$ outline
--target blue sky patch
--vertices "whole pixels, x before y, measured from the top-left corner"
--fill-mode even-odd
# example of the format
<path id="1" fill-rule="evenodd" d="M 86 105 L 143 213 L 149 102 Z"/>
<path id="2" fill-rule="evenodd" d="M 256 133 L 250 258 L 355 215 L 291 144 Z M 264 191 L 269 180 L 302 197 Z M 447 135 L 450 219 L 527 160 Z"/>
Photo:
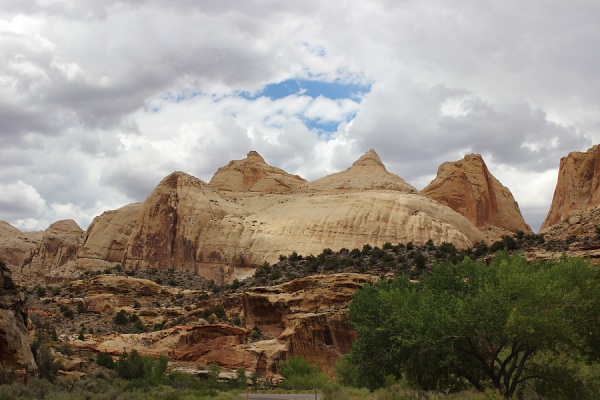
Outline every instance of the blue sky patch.
<path id="1" fill-rule="evenodd" d="M 239 95 L 244 98 L 252 100 L 262 97 L 267 97 L 274 100 L 286 97 L 290 95 L 302 95 L 309 96 L 313 98 L 320 96 L 335 100 L 348 98 L 354 100 L 360 100 L 361 96 L 367 93 L 371 90 L 371 85 L 337 82 L 329 82 L 310 80 L 302 80 L 290 79 L 282 82 L 269 84 L 253 95 L 247 92 L 241 92 Z"/>

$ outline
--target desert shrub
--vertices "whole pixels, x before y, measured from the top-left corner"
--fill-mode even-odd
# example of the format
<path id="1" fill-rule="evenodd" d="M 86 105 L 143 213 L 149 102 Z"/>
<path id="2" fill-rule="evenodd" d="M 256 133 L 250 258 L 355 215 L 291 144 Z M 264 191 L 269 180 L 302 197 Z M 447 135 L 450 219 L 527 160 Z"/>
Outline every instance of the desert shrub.
<path id="1" fill-rule="evenodd" d="M 110 369 L 114 369 L 114 362 L 113 358 L 109 353 L 105 352 L 100 352 L 102 353 L 99 353 L 95 360 L 98 365 L 105 368 Z"/>
<path id="2" fill-rule="evenodd" d="M 118 325 L 124 325 L 128 323 L 128 318 L 127 313 L 125 310 L 121 310 L 115 315 L 114 319 L 114 323 Z"/>

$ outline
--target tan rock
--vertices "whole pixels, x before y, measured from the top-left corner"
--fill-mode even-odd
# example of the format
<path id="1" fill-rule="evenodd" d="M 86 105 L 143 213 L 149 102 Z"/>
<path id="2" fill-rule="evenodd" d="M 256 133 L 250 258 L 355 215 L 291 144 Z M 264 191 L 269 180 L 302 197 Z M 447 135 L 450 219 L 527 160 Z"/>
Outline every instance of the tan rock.
<path id="1" fill-rule="evenodd" d="M 95 266 L 99 268 L 105 268 L 122 262 L 125 254 L 126 248 L 138 217 L 143 209 L 143 203 L 136 203 L 127 205 L 117 210 L 104 212 L 103 214 L 95 218 L 88 228 L 84 242 L 78 254 L 78 263 L 87 269 L 91 269 Z"/>
<path id="2" fill-rule="evenodd" d="M 332 174 L 311 182 L 302 189 L 306 191 L 344 191 L 367 190 L 392 190 L 407 193 L 417 193 L 418 191 L 398 176 L 387 171 L 376 152 L 372 148 L 354 162 L 352 166 L 344 171 Z"/>
<path id="3" fill-rule="evenodd" d="M 306 180 L 296 175 L 292 175 L 280 169 L 267 164 L 263 158 L 255 151 L 250 151 L 245 159 L 232 161 L 226 166 L 219 168 L 211 180 L 210 185 L 215 188 L 222 191 L 243 192 L 276 193 L 288 193 L 297 189 L 306 183 Z"/>
<path id="4" fill-rule="evenodd" d="M 31 254 L 29 260 L 26 260 L 23 266 L 23 274 L 29 278 L 38 277 L 42 278 L 47 277 L 59 277 L 70 278 L 78 274 L 76 268 L 72 268 L 72 273 L 65 276 L 65 270 L 64 266 L 71 262 L 72 267 L 76 266 L 76 259 L 77 253 L 84 239 L 84 233 L 74 220 L 62 220 L 52 224 L 44 232 L 41 242 L 38 246 Z"/>
<path id="5" fill-rule="evenodd" d="M 541 227 L 540 232 L 545 232 L 553 225 L 565 220 L 571 212 L 579 210 L 583 211 L 590 207 L 596 206 L 600 205 L 600 151 L 598 151 L 600 145 L 596 145 L 584 152 L 570 152 L 567 157 L 561 158 L 560 163 L 557 182 L 553 198 L 550 209 L 544 222 Z"/>
<path id="6" fill-rule="evenodd" d="M 23 265 L 31 259 L 32 253 L 36 251 L 44 235 L 44 231 L 32 232 L 23 232 L 4 221 L 0 221 L 0 257 L 6 264 L 13 274 L 13 280 L 21 282 L 25 280 L 21 277 Z"/>
<path id="7" fill-rule="evenodd" d="M 37 373 L 37 366 L 30 348 L 28 340 L 27 322 L 28 320 L 27 309 L 23 300 L 11 277 L 11 273 L 5 263 L 0 260 L 0 371 L 4 377 L 11 379 L 26 379 L 26 376 L 31 376 Z"/>
<path id="8" fill-rule="evenodd" d="M 531 229 L 525 222 L 520 212 L 519 207 L 508 188 L 502 185 L 489 171 L 482 157 L 476 154 L 468 154 L 460 161 L 443 163 L 438 169 L 437 176 L 421 193 L 451 208 L 466 217 L 479 228 L 499 228 L 513 233 L 519 231 L 531 233 Z"/>

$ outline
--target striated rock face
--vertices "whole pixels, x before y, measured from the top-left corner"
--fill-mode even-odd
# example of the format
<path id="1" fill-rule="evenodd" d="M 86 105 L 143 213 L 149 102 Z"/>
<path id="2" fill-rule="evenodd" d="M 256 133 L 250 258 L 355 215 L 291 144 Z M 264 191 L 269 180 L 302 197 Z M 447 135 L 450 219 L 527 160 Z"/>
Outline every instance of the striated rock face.
<path id="1" fill-rule="evenodd" d="M 130 239 L 138 217 L 143 209 L 143 203 L 133 203 L 125 206 L 117 210 L 104 212 L 103 214 L 95 218 L 88 228 L 84 242 L 78 253 L 78 263 L 84 268 L 89 269 L 92 267 L 107 267 L 113 264 L 122 262 L 125 255 L 126 247 Z"/>
<path id="2" fill-rule="evenodd" d="M 77 267 L 75 262 L 77 253 L 83 242 L 84 236 L 84 232 L 73 219 L 57 221 L 44 231 L 41 242 L 34 251 L 31 252 L 29 259 L 24 261 L 23 269 L 23 273 L 26 277 L 30 278 L 34 276 L 49 277 L 60 277 L 64 275 L 64 266 L 70 263 L 72 268 Z"/>
<path id="3" fill-rule="evenodd" d="M 245 159 L 232 161 L 226 166 L 219 168 L 211 180 L 210 185 L 215 188 L 222 191 L 243 192 L 276 193 L 288 193 L 297 189 L 307 182 L 297 175 L 292 175 L 278 168 L 268 165 L 262 157 L 255 151 L 250 151 Z"/>
<path id="4" fill-rule="evenodd" d="M 560 160 L 558 179 L 550 209 L 544 222 L 541 227 L 540 231 L 544 232 L 551 226 L 567 219 L 570 213 L 577 210 L 582 211 L 590 207 L 600 205 L 600 154 L 599 149 L 600 145 L 596 145 L 584 152 L 572 152 Z"/>
<path id="5" fill-rule="evenodd" d="M 387 242 L 393 243 L 413 241 L 421 244 L 431 239 L 436 243 L 451 242 L 461 249 L 485 238 L 482 233 L 465 218 L 447 207 L 418 194 L 400 178 L 387 172 L 374 151 L 369 151 L 345 171 L 299 187 L 299 180 L 281 170 L 268 166 L 257 153 L 251 152 L 245 160 L 234 162 L 220 169 L 209 185 L 185 173 L 176 172 L 163 179 L 143 203 L 124 207 L 96 218 L 88 230 L 84 244 L 79 254 L 79 267 L 106 267 L 106 263 L 120 263 L 126 268 L 157 268 L 193 272 L 221 283 L 243 278 L 251 274 L 255 265 L 275 262 L 280 254 L 318 254 L 325 248 L 333 249 L 362 247 L 366 243 L 381 246 Z M 296 184 L 297 191 L 282 194 L 275 192 L 274 181 L 286 182 L 286 191 Z M 261 173 L 243 175 L 242 171 L 255 170 L 259 165 Z M 215 186 L 228 188 L 235 191 L 216 191 Z"/>
<path id="6" fill-rule="evenodd" d="M 40 231 L 36 232 L 23 232 L 4 221 L 0 221 L 0 257 L 6 264 L 13 274 L 13 278 L 20 280 L 23 265 L 30 259 L 32 254 L 37 250 L 39 245 L 42 240 L 44 233 Z"/>
<path id="7" fill-rule="evenodd" d="M 391 173 L 386 170 L 377 153 L 372 148 L 358 159 L 351 167 L 344 171 L 330 175 L 309 183 L 305 188 L 306 191 L 333 191 L 366 190 L 392 190 L 407 193 L 417 193 L 418 191 L 412 186 L 396 175 Z"/>
<path id="8" fill-rule="evenodd" d="M 327 373 L 333 373 L 335 364 L 341 355 L 347 353 L 356 337 L 356 331 L 348 324 L 347 305 L 352 297 L 363 285 L 377 281 L 379 277 L 362 274 L 345 273 L 306 277 L 275 286 L 251 288 L 242 293 L 233 293 L 224 297 L 207 300 L 203 306 L 181 311 L 180 317 L 185 319 L 189 325 L 172 327 L 158 332 L 135 334 L 112 334 L 106 337 L 97 337 L 91 342 L 75 342 L 74 345 L 91 348 L 97 351 L 107 351 L 116 355 L 126 350 L 136 349 L 142 354 L 153 356 L 167 354 L 174 363 L 183 362 L 204 366 L 214 362 L 225 368 L 233 369 L 244 368 L 266 376 L 277 373 L 279 363 L 295 356 L 301 356 L 313 363 L 319 364 Z M 90 280 L 75 282 L 71 285 L 71 291 L 86 291 L 84 302 L 106 290 L 105 294 L 126 295 L 127 277 L 118 283 L 113 277 L 106 277 L 106 281 L 97 277 Z M 229 319 L 238 318 L 244 323 L 245 328 L 223 324 L 209 324 L 195 317 L 197 313 L 214 306 L 224 307 Z M 132 285 L 131 296 L 144 301 L 165 294 L 154 286 L 140 281 Z M 154 322 L 146 317 L 152 310 L 143 309 L 134 310 L 124 305 L 120 308 L 137 313 L 145 324 Z M 263 332 L 260 338 L 253 337 L 251 328 Z"/>
<path id="9" fill-rule="evenodd" d="M 426 188 L 421 191 L 422 195 L 428 196 L 462 214 L 478 227 L 504 230 L 511 232 L 522 231 L 526 233 L 532 233 L 531 229 L 525 222 L 520 212 L 518 205 L 508 188 L 504 187 L 489 171 L 482 157 L 476 154 L 465 155 L 461 161 L 443 163 L 438 169 L 437 176 Z"/>
<path id="10" fill-rule="evenodd" d="M 0 232 L 23 249 L 20 253 L 0 249 L 0 253 L 12 254 L 16 264 L 14 269 L 24 273 L 26 278 L 39 277 L 52 280 L 71 279 L 84 271 L 105 269 L 119 263 L 127 269 L 145 268 L 193 272 L 220 284 L 251 275 L 256 265 L 275 262 L 282 253 L 318 254 L 324 249 L 359 248 L 366 244 L 381 246 L 385 243 L 424 243 L 431 239 L 435 243 L 452 242 L 459 248 L 465 248 L 487 237 L 466 218 L 450 208 L 418 193 L 401 178 L 387 171 L 375 151 L 370 150 L 346 170 L 309 183 L 298 177 L 266 164 L 258 153 L 251 151 L 246 159 L 232 162 L 218 171 L 209 184 L 182 172 L 174 172 L 162 180 L 143 203 L 128 205 L 118 210 L 106 212 L 96 218 L 85 233 L 72 221 L 60 221 L 45 231 L 39 241 L 28 243 L 19 232 L 7 225 Z M 458 210 L 480 222 L 518 229 L 507 222 L 513 220 L 512 209 L 503 206 L 505 197 L 511 199 L 509 191 L 492 178 L 481 160 L 490 188 L 476 192 L 477 183 L 467 173 L 464 183 L 474 194 Z M 448 205 L 455 207 L 458 200 L 451 196 Z M 468 214 L 474 206 L 478 214 Z"/>
<path id="11" fill-rule="evenodd" d="M 34 375 L 37 371 L 37 366 L 31 351 L 27 336 L 27 323 L 28 319 L 25 304 L 18 290 L 15 286 L 11 277 L 10 271 L 3 261 L 0 261 L 0 372 L 4 377 L 9 379 L 20 378 L 24 379 L 28 376 Z"/>

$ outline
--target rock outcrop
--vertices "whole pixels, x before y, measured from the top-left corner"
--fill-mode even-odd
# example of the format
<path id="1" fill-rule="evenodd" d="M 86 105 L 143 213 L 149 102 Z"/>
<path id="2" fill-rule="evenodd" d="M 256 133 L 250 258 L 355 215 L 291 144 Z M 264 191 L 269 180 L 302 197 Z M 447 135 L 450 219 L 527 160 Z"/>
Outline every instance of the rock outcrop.
<path id="1" fill-rule="evenodd" d="M 532 232 L 530 228 L 525 222 L 521 214 L 517 203 L 508 188 L 502 185 L 489 171 L 482 157 L 477 154 L 468 154 L 461 160 L 454 162 L 446 162 L 439 167 L 436 178 L 425 188 L 421 191 L 422 195 L 428 196 L 462 214 L 482 230 L 499 230 L 500 234 L 521 231 L 528 233 Z"/>
<path id="2" fill-rule="evenodd" d="M 50 225 L 44 232 L 41 241 L 35 250 L 31 252 L 29 259 L 25 260 L 23 265 L 22 272 L 24 276 L 30 279 L 36 276 L 44 278 L 71 278 L 72 274 L 66 273 L 67 270 L 77 270 L 76 258 L 84 238 L 84 232 L 73 219 L 58 221 Z M 65 267 L 70 263 L 70 268 Z"/>
<path id="3" fill-rule="evenodd" d="M 84 269 L 91 269 L 107 267 L 123 261 L 127 245 L 130 239 L 138 217 L 143 207 L 143 203 L 133 203 L 125 206 L 117 210 L 108 211 L 95 218 L 87 229 L 84 242 L 78 253 L 78 262 Z"/>
<path id="4" fill-rule="evenodd" d="M 154 268 L 193 272 L 220 283 L 243 278 L 251 274 L 256 265 L 275 262 L 280 254 L 318 254 L 325 248 L 337 249 L 361 247 L 366 243 L 381 246 L 385 243 L 409 242 L 423 243 L 431 239 L 436 243 L 451 242 L 461 249 L 485 238 L 482 233 L 465 218 L 449 208 L 416 193 L 415 189 L 397 176 L 386 171 L 377 154 L 371 149 L 347 170 L 301 186 L 304 181 L 266 164 L 259 154 L 252 151 L 245 160 L 235 161 L 220 169 L 209 184 L 182 172 L 176 172 L 163 179 L 143 203 L 104 214 L 94 220 L 87 233 L 84 245 L 79 253 L 80 266 L 100 268 L 119 262 L 126 268 Z"/>
<path id="5" fill-rule="evenodd" d="M 221 191 L 242 192 L 275 193 L 289 193 L 296 190 L 306 183 L 306 180 L 296 175 L 289 174 L 281 169 L 277 168 L 266 163 L 262 156 L 255 151 L 250 151 L 245 159 L 232 161 L 227 165 L 218 169 L 211 180 L 209 185 Z"/>
<path id="6" fill-rule="evenodd" d="M 3 261 L 0 261 L 0 372 L 3 378 L 8 380 L 15 379 L 25 379 L 29 376 L 34 375 L 37 371 L 37 367 L 28 341 L 27 328 L 28 320 L 27 311 L 25 304 L 19 291 L 12 280 L 10 271 Z"/>
<path id="7" fill-rule="evenodd" d="M 73 345 L 111 353 L 115 355 L 135 349 L 142 354 L 155 357 L 166 353 L 173 363 L 190 363 L 190 368 L 216 363 L 222 367 L 234 370 L 241 368 L 257 372 L 262 376 L 277 373 L 279 363 L 295 356 L 301 356 L 313 363 L 319 364 L 326 372 L 333 373 L 337 361 L 341 355 L 347 353 L 356 337 L 356 332 L 348 323 L 347 305 L 353 296 L 363 285 L 376 282 L 380 277 L 364 274 L 345 273 L 341 274 L 311 276 L 269 287 L 256 287 L 221 297 L 208 299 L 191 307 L 182 308 L 176 316 L 187 323 L 156 332 L 135 334 L 111 334 L 107 336 L 91 338 L 84 342 L 76 341 Z M 70 289 L 72 293 L 86 293 L 82 301 L 86 304 L 100 294 L 134 298 L 145 304 L 168 293 L 173 290 L 140 280 L 134 283 L 134 278 L 121 278 L 106 276 L 71 283 Z M 215 307 L 224 307 L 229 319 L 236 319 L 242 322 L 243 327 L 234 326 L 221 323 L 207 323 L 196 315 Z M 154 312 L 146 308 L 134 309 L 125 304 L 117 308 L 139 315 L 140 320 L 149 327 L 155 322 L 147 317 Z"/>
<path id="8" fill-rule="evenodd" d="M 590 207 L 596 206 L 600 205 L 600 145 L 596 145 L 584 152 L 570 152 L 567 157 L 561 158 L 560 162 L 557 182 L 551 206 L 546 218 L 541 227 L 540 232 L 543 232 L 553 225 L 566 220 L 573 211 L 583 211 Z"/>
<path id="9" fill-rule="evenodd" d="M 0 221 L 0 257 L 6 264 L 13 274 L 13 278 L 19 281 L 23 266 L 31 259 L 31 255 L 37 250 L 42 240 L 44 234 L 42 231 L 32 232 L 23 232 L 4 221 Z"/>
<path id="10" fill-rule="evenodd" d="M 354 162 L 352 166 L 344 171 L 332 174 L 311 182 L 305 188 L 306 191 L 323 191 L 327 192 L 336 191 L 369 190 L 392 190 L 407 193 L 417 193 L 418 191 L 398 176 L 387 171 L 384 165 L 375 151 L 371 149 Z"/>

